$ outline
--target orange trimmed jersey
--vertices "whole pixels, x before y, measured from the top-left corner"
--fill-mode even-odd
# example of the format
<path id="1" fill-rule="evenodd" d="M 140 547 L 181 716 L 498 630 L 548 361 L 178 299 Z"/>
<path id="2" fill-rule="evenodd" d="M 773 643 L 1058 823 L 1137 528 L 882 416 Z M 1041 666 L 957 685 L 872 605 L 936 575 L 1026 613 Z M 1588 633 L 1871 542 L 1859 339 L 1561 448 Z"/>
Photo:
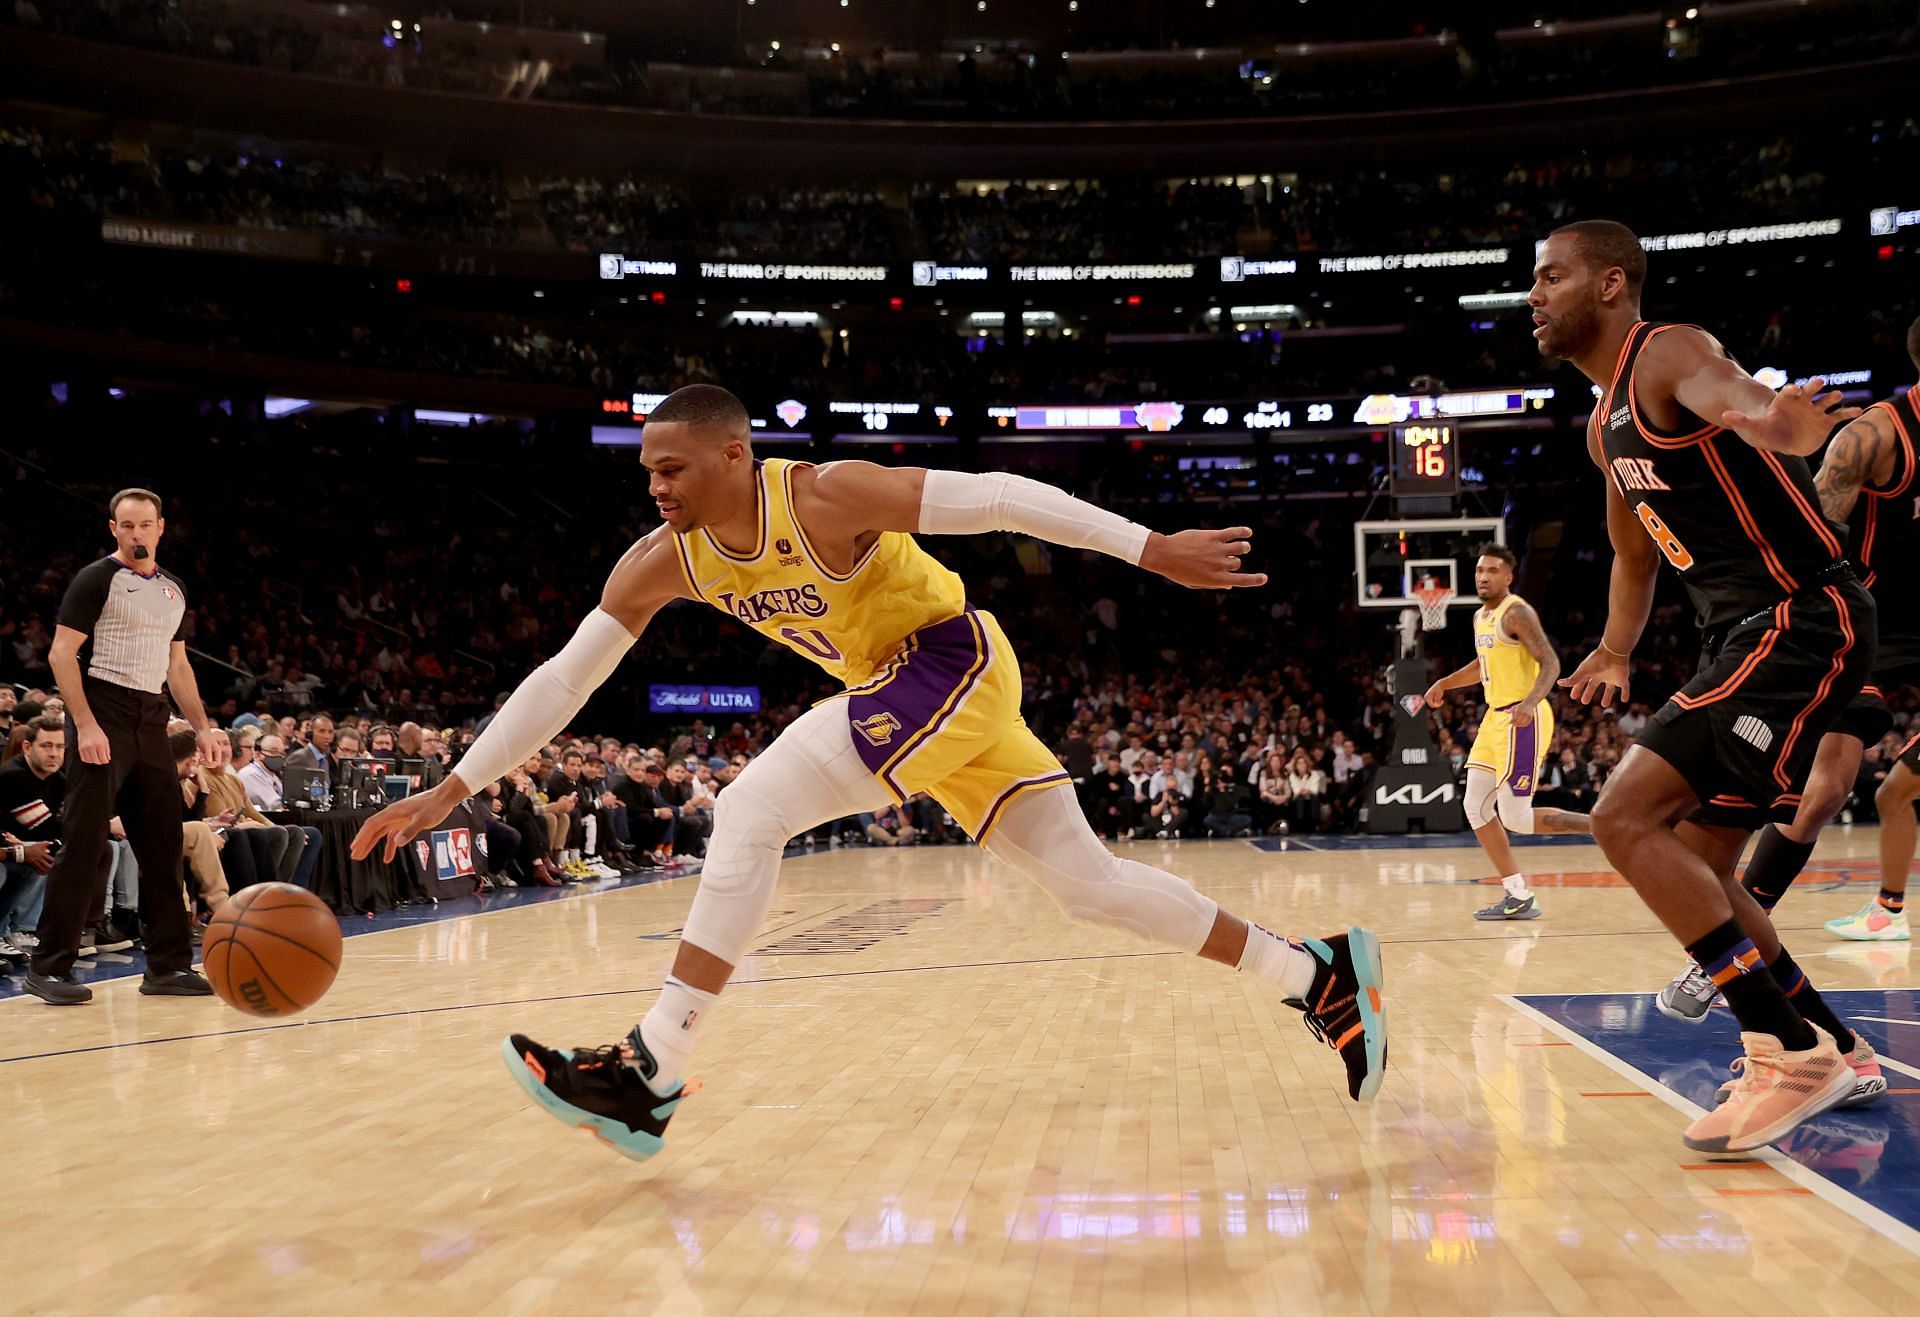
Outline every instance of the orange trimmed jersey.
<path id="1" fill-rule="evenodd" d="M 1920 383 L 1870 407 L 1892 426 L 1895 439 L 1895 462 L 1886 482 L 1864 484 L 1849 519 L 1850 553 L 1878 607 L 1878 642 L 1875 671 L 1920 663 L 1920 480 L 1916 480 L 1916 445 L 1920 445 Z"/>
<path id="2" fill-rule="evenodd" d="M 1842 529 L 1824 518 L 1808 464 L 1800 457 L 1755 449 L 1733 432 L 1682 410 L 1681 425 L 1672 431 L 1655 428 L 1640 410 L 1634 384 L 1636 358 L 1655 337 L 1679 326 L 1640 321 L 1628 335 L 1602 403 L 1600 437 L 1608 476 L 1685 587 L 1704 630 L 1724 627 L 1823 581 L 1820 576 L 1846 555 Z"/>
<path id="3" fill-rule="evenodd" d="M 844 575 L 831 570 L 819 558 L 793 510 L 792 478 L 800 463 L 768 458 L 755 463 L 760 521 L 755 544 L 738 552 L 723 545 L 706 529 L 675 536 L 683 570 L 695 595 L 812 662 L 849 687 L 865 682 L 918 631 L 964 613 L 968 604 L 962 579 L 926 553 L 908 533 L 884 531 Z"/>

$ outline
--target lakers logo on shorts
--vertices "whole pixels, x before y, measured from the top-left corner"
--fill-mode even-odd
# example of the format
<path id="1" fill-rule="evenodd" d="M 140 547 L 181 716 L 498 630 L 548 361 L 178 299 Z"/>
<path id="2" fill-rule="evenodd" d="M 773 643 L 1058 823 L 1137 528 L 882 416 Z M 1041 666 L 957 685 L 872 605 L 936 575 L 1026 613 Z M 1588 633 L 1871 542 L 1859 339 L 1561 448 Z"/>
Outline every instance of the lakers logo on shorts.
<path id="1" fill-rule="evenodd" d="M 1517 793 L 1523 793 L 1529 790 L 1531 785 L 1531 776 L 1526 774 L 1522 774 L 1515 777 L 1512 783 L 1513 790 Z"/>
<path id="2" fill-rule="evenodd" d="M 853 721 L 852 726 L 874 746 L 884 746 L 890 743 L 895 733 L 901 729 L 902 724 L 892 713 L 883 711 L 865 718 Z"/>

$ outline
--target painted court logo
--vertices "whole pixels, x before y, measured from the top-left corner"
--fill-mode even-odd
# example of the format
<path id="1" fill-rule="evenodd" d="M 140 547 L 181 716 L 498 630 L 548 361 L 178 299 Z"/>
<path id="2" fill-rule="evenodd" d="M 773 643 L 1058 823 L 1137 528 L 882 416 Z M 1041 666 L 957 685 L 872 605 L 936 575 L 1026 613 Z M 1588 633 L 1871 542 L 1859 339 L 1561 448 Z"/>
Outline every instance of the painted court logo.
<path id="1" fill-rule="evenodd" d="M 890 743 L 894 734 L 903 726 L 891 712 L 884 711 L 865 718 L 853 721 L 852 725 L 873 746 L 884 746 Z"/>

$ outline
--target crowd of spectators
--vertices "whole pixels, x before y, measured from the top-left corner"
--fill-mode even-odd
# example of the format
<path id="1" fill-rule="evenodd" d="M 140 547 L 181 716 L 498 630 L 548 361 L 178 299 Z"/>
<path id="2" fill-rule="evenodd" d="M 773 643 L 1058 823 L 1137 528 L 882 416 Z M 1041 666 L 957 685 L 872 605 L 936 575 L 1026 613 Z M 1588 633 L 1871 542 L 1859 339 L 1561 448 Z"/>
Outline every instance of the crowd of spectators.
<path id="1" fill-rule="evenodd" d="M 1384 46 L 1377 57 L 1274 58 L 1272 38 L 1244 43 L 1244 58 L 1147 63 L 1122 70 L 1110 62 L 1065 59 L 1052 42 L 1013 42 L 954 55 L 846 49 L 829 40 L 738 45 L 705 80 L 648 62 L 667 45 L 656 30 L 614 35 L 615 59 L 542 58 L 501 43 L 482 48 L 469 28 L 437 24 L 425 37 L 412 25 L 342 24 L 330 5 L 241 16 L 217 0 L 155 6 L 132 0 L 19 0 L 0 12 L 0 22 L 223 62 L 387 85 L 707 113 L 1005 121 L 1237 118 L 1468 103 L 1630 88 L 1806 67 L 1811 60 L 1862 59 L 1913 43 L 1919 30 L 1911 5 L 1895 0 L 1858 0 L 1836 15 L 1829 4 L 1755 21 L 1736 12 L 1683 22 L 1650 11 L 1628 30 L 1594 38 L 1501 40 L 1492 22 L 1469 7 L 1428 28 L 1409 22 L 1408 32 L 1453 32 L 1446 45 Z M 1182 40 L 1164 31 L 1131 48 L 1178 50 Z M 1094 49 L 1128 43 L 1101 26 L 1089 44 Z M 1204 43 L 1229 49 L 1245 40 L 1220 32 Z M 791 77 L 724 76 L 754 66 Z M 1399 36 L 1369 21 L 1365 36 Z"/>

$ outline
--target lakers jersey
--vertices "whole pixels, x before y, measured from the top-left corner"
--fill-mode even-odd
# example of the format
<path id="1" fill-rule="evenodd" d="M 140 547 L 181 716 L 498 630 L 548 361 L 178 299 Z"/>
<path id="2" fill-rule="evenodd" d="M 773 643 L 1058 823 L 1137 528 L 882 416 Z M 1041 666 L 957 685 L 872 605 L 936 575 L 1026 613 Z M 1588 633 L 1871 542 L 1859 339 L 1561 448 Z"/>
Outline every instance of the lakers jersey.
<path id="1" fill-rule="evenodd" d="M 1499 604 L 1490 609 L 1483 607 L 1475 612 L 1473 620 L 1475 643 L 1485 701 L 1492 710 L 1505 709 L 1520 703 L 1532 689 L 1539 675 L 1541 665 L 1530 651 L 1504 633 L 1502 623 L 1507 613 L 1522 600 L 1510 592 Z"/>
<path id="2" fill-rule="evenodd" d="M 804 464 L 768 458 L 754 463 L 760 521 L 756 544 L 741 554 L 727 548 L 705 529 L 674 537 L 693 594 L 812 662 L 848 686 L 862 684 L 916 632 L 966 612 L 965 588 L 959 577 L 927 554 L 908 533 L 884 531 L 843 575 L 822 563 L 793 510 L 792 473 Z"/>

